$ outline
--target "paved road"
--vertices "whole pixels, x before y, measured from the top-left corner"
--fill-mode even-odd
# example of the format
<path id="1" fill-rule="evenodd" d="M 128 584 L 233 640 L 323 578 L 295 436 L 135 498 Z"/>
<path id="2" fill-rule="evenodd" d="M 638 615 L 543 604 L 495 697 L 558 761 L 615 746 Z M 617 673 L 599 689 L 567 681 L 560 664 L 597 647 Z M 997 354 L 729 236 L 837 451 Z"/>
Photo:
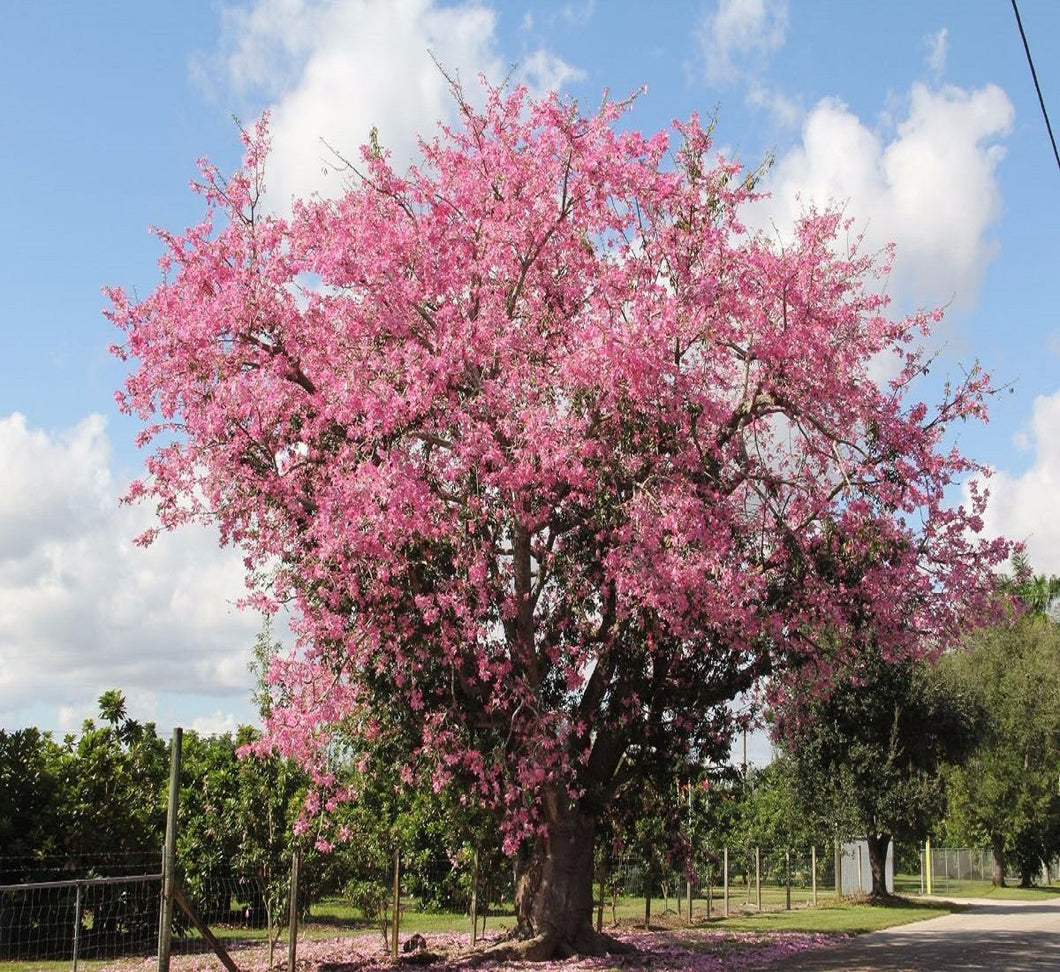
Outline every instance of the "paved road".
<path id="1" fill-rule="evenodd" d="M 1060 968 L 1060 898 L 1043 901 L 1005 901 L 990 899 L 964 900 L 974 906 L 966 911 L 858 936 L 838 945 L 780 960 L 770 967 L 773 972 L 946 972 L 976 972 L 1057 972 Z"/>

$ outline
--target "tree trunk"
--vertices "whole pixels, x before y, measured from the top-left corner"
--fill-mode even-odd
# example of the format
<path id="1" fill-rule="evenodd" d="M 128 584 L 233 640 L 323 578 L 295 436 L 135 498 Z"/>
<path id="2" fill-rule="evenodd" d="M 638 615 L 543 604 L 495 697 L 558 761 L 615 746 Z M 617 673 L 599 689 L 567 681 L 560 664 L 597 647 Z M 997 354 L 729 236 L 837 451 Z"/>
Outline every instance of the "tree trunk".
<path id="1" fill-rule="evenodd" d="M 872 881 L 872 887 L 870 895 L 873 899 L 885 899 L 891 896 L 886 884 L 886 863 L 888 850 L 890 846 L 892 838 L 889 833 L 870 834 L 866 838 Z"/>
<path id="2" fill-rule="evenodd" d="M 517 857 L 515 896 L 517 927 L 510 938 L 484 953 L 489 959 L 542 961 L 579 955 L 599 955 L 631 951 L 628 947 L 606 934 L 597 932 L 593 925 L 593 863 L 595 819 L 577 810 L 565 809 L 551 815 L 545 835 L 526 844 Z"/>
<path id="3" fill-rule="evenodd" d="M 991 843 L 993 855 L 993 863 L 992 884 L 997 887 L 1006 887 L 1005 870 L 1004 837 L 998 834 L 991 834 Z"/>

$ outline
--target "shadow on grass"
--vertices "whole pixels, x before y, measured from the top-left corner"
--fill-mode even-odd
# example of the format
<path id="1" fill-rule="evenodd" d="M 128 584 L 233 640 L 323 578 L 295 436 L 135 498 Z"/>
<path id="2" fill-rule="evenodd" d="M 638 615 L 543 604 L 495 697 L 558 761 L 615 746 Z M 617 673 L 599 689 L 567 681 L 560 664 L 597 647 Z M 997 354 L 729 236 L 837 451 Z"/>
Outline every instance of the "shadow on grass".
<path id="1" fill-rule="evenodd" d="M 914 900 L 898 896 L 886 899 L 846 898 L 839 902 L 820 902 L 817 907 L 810 906 L 789 910 L 776 910 L 746 913 L 696 922 L 692 927 L 739 931 L 827 933 L 854 935 L 889 927 L 924 920 L 967 909 L 969 905 L 944 901 Z"/>
<path id="2" fill-rule="evenodd" d="M 302 923 L 301 927 L 319 927 L 344 931 L 365 932 L 378 931 L 380 926 L 380 920 L 369 920 L 362 917 L 345 916 L 325 913 L 321 914 L 315 913 Z"/>

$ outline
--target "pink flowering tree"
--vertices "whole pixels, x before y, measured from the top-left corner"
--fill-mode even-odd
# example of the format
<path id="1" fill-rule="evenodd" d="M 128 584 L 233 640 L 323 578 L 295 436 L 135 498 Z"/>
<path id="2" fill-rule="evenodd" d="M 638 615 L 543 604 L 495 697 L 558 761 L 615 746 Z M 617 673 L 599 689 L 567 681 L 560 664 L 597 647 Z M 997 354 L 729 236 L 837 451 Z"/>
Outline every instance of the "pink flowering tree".
<path id="1" fill-rule="evenodd" d="M 516 861 L 520 954 L 535 956 L 609 948 L 590 928 L 593 832 L 614 791 L 642 767 L 690 759 L 724 739 L 728 702 L 763 678 L 808 669 L 825 682 L 857 602 L 888 635 L 885 650 L 897 658 L 941 645 L 986 591 L 1005 545 L 977 540 L 981 496 L 966 510 L 946 506 L 945 490 L 976 467 L 945 444 L 951 423 L 983 416 L 990 381 L 974 369 L 929 408 L 912 391 L 925 368 L 918 344 L 937 314 L 889 319 L 875 281 L 887 269 L 856 249 L 839 214 L 809 212 L 783 244 L 748 231 L 740 222 L 755 179 L 712 155 L 709 133 L 696 118 L 648 138 L 618 129 L 627 105 L 606 104 L 590 117 L 556 95 L 534 102 L 522 91 L 489 90 L 482 110 L 458 96 L 462 122 L 422 145 L 422 164 L 400 174 L 373 143 L 341 199 L 296 201 L 289 219 L 266 214 L 260 200 L 268 139 L 263 125 L 247 137 L 244 167 L 228 180 L 204 164 L 205 220 L 178 236 L 163 232 L 162 284 L 143 301 L 111 290 L 109 316 L 124 334 L 117 353 L 131 365 L 119 406 L 143 420 L 148 474 L 129 494 L 156 503 L 161 529 L 207 519 L 244 552 L 254 604 L 293 606 L 299 649 L 270 670 L 277 697 L 265 727 L 267 743 L 312 770 L 323 793 L 314 810 L 346 798 L 323 758 L 337 736 L 371 741 L 395 728 L 409 740 L 406 772 L 441 788 L 453 783 L 493 812 Z M 842 576 L 820 566 L 822 545 L 842 543 L 859 570 Z M 872 545 L 896 552 L 877 566 Z"/>

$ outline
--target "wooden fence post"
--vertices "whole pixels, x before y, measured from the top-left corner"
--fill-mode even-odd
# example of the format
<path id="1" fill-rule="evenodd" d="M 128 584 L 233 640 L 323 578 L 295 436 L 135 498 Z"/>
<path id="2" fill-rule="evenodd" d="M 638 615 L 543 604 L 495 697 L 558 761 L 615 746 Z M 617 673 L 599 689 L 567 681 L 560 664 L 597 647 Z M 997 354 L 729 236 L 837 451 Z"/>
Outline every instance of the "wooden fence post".
<path id="1" fill-rule="evenodd" d="M 785 909 L 791 911 L 791 877 L 790 854 L 790 848 L 785 848 Z"/>
<path id="2" fill-rule="evenodd" d="M 479 859 L 477 847 L 473 852 L 472 871 L 472 880 L 470 904 L 471 932 L 471 946 L 474 947 L 477 942 L 477 897 L 478 877 Z"/>
<path id="3" fill-rule="evenodd" d="M 811 849 L 812 892 L 812 905 L 817 908 L 817 863 L 816 846 L 812 844 Z"/>
<path id="4" fill-rule="evenodd" d="M 400 899 L 400 849 L 395 849 L 394 856 L 393 912 L 392 917 L 392 938 L 391 951 L 392 957 L 395 961 L 399 955 Z"/>
<path id="5" fill-rule="evenodd" d="M 755 862 L 756 894 L 757 906 L 758 912 L 762 910 L 761 868 L 761 860 L 760 847 L 756 845 L 755 852 Z"/>
<path id="6" fill-rule="evenodd" d="M 229 972 L 240 972 L 220 941 L 212 932 L 204 921 L 199 917 L 190 903 L 189 903 L 178 885 L 174 882 L 173 889 L 173 901 L 178 903 L 189 919 Z"/>
<path id="7" fill-rule="evenodd" d="M 79 883 L 76 888 L 75 913 L 73 933 L 73 947 L 72 972 L 77 972 L 80 946 L 81 929 L 83 910 L 83 886 Z"/>
<path id="8" fill-rule="evenodd" d="M 171 765 L 166 832 L 163 859 L 162 899 L 161 903 L 157 968 L 159 972 L 169 972 L 175 885 L 175 854 L 182 743 L 182 728 L 176 727 L 173 731 L 171 749 Z"/>
<path id="9" fill-rule="evenodd" d="M 296 966 L 298 927 L 299 918 L 298 905 L 299 884 L 301 860 L 301 851 L 300 847 L 295 847 L 292 859 L 289 899 L 289 928 L 288 951 L 288 969 L 293 971 Z"/>
<path id="10" fill-rule="evenodd" d="M 599 893 L 597 909 L 596 930 L 599 934 L 602 932 L 606 890 L 606 882 L 609 869 L 606 860 L 601 862 L 601 869 L 598 888 Z"/>
<path id="11" fill-rule="evenodd" d="M 652 865 L 649 863 L 646 868 L 645 908 L 644 923 L 644 930 L 650 930 L 651 898 L 653 887 L 653 881 L 654 877 Z"/>
<path id="12" fill-rule="evenodd" d="M 723 876 L 724 898 L 724 917 L 729 918 L 729 854 L 728 847 L 725 847 L 723 853 Z"/>

